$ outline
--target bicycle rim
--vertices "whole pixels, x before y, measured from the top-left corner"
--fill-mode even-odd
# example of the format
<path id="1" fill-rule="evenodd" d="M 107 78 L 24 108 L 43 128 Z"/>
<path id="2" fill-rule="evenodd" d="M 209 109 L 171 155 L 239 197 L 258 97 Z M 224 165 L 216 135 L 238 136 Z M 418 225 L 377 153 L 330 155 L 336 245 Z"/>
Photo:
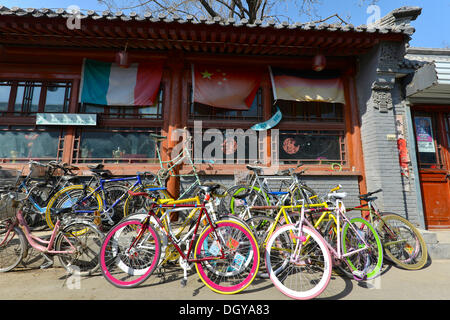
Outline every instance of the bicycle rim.
<path id="1" fill-rule="evenodd" d="M 21 230 L 17 227 L 12 228 L 10 231 L 4 223 L 0 222 L 0 272 L 5 272 L 9 271 L 13 269 L 21 262 L 25 255 L 27 244 L 26 239 Z"/>
<path id="2" fill-rule="evenodd" d="M 88 275 L 95 273 L 99 267 L 99 253 L 104 236 L 95 225 L 83 222 L 74 222 L 65 227 L 59 234 L 55 242 L 55 249 L 58 251 L 67 251 L 76 249 L 75 253 L 59 254 L 58 258 L 62 266 L 71 274 Z"/>
<path id="3" fill-rule="evenodd" d="M 77 203 L 83 194 L 83 190 L 86 186 L 80 185 L 74 185 L 64 188 L 59 191 L 52 197 L 48 203 L 46 208 L 45 217 L 47 224 L 52 231 L 57 220 L 52 213 L 52 209 L 56 209 L 67 208 L 71 207 Z M 86 187 L 86 193 L 91 195 L 89 198 L 84 201 L 84 203 L 77 205 L 79 207 L 75 210 L 81 209 L 79 211 L 85 210 L 91 212 L 86 214 L 92 217 L 94 211 L 102 212 L 103 208 L 103 201 L 100 195 L 94 192 L 94 188 Z"/>
<path id="4" fill-rule="evenodd" d="M 382 216 L 377 226 L 377 230 L 382 240 L 384 251 L 389 260 L 390 260 L 400 267 L 409 270 L 416 270 L 420 269 L 426 264 L 428 257 L 427 247 L 425 241 L 419 231 L 406 219 L 400 216 L 393 214 L 387 214 Z"/>
<path id="5" fill-rule="evenodd" d="M 266 246 L 265 258 L 266 266 L 272 282 L 282 293 L 291 298 L 301 300 L 306 300 L 314 298 L 321 294 L 328 285 L 331 275 L 332 264 L 330 254 L 325 242 L 317 231 L 306 226 L 303 226 L 302 231 L 303 235 L 307 238 L 306 242 L 301 244 L 301 249 L 296 250 L 296 246 L 300 244 L 300 240 L 293 236 L 299 233 L 295 225 L 291 224 L 283 226 L 274 232 L 270 238 Z"/>
<path id="6" fill-rule="evenodd" d="M 217 260 L 210 260 L 195 263 L 196 269 L 200 278 L 205 285 L 215 292 L 223 294 L 232 294 L 240 292 L 249 286 L 256 276 L 259 266 L 260 259 L 259 252 L 256 240 L 250 231 L 243 225 L 230 220 L 223 220 L 216 223 L 216 233 L 210 225 L 202 231 L 196 244 L 194 251 L 194 259 L 199 259 L 217 257 Z M 225 251 L 225 259 L 220 259 L 220 247 Z M 218 235 L 220 239 L 215 236 Z"/>
<path id="7" fill-rule="evenodd" d="M 373 226 L 367 221 L 359 217 L 350 219 L 350 222 L 345 224 L 342 231 L 342 251 L 344 255 L 355 250 L 366 248 L 344 258 L 347 262 L 355 279 L 359 280 L 364 279 L 372 279 L 379 275 L 382 266 L 383 258 L 383 250 L 381 241 Z M 368 245 L 367 247 L 362 239 L 364 239 Z"/>
<path id="8" fill-rule="evenodd" d="M 106 280 L 115 286 L 121 288 L 130 288 L 135 287 L 148 279 L 158 265 L 161 250 L 159 236 L 151 225 L 147 225 L 141 237 L 137 242 L 136 238 L 144 226 L 140 220 L 125 220 L 112 228 L 105 238 L 100 251 L 100 265 L 102 273 Z"/>

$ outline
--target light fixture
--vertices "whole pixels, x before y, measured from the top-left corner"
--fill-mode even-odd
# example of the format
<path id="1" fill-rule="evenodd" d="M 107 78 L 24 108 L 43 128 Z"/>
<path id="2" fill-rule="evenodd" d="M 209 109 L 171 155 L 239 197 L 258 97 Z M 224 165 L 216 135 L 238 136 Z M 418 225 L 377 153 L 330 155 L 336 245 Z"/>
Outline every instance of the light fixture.
<path id="1" fill-rule="evenodd" d="M 326 58 L 323 54 L 319 53 L 320 54 L 316 54 L 313 59 L 313 67 L 312 67 L 314 71 L 319 72 L 325 69 L 326 63 Z"/>
<path id="2" fill-rule="evenodd" d="M 123 51 L 120 51 L 116 53 L 116 63 L 122 68 L 128 68 L 129 66 L 129 58 L 127 50 L 126 52 L 127 48 L 128 42 L 127 42 Z"/>

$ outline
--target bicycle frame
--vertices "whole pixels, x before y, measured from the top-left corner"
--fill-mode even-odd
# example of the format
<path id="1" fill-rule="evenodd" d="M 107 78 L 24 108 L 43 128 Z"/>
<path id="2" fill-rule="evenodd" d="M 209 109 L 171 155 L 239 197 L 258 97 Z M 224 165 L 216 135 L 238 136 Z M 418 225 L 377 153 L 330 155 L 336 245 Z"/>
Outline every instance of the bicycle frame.
<path id="1" fill-rule="evenodd" d="M 101 214 L 103 218 L 109 217 L 111 210 L 122 200 L 127 196 L 128 196 L 128 192 L 125 192 L 109 206 L 104 195 L 105 193 L 105 187 L 104 189 L 105 184 L 112 182 L 128 181 L 132 181 L 136 180 L 136 182 L 129 187 L 127 191 L 132 190 L 139 185 L 144 185 L 140 175 L 136 175 L 138 176 L 120 178 L 106 179 L 99 179 L 99 184 L 96 189 L 93 190 L 80 200 L 77 201 L 77 203 L 83 202 L 90 198 L 95 194 L 98 194 L 100 190 L 101 192 L 102 199 L 105 205 Z M 96 210 L 75 210 L 75 212 L 80 213 L 94 213 Z M 149 188 L 150 191 L 165 190 L 167 188 L 159 187 L 154 188 Z"/>
<path id="2" fill-rule="evenodd" d="M 192 236 L 189 242 L 189 247 L 186 253 L 182 250 L 178 244 L 185 241 L 189 236 L 197 234 L 199 227 L 204 215 L 205 216 L 215 235 L 218 236 L 215 225 L 212 221 L 210 216 L 204 204 L 180 204 L 183 202 L 188 202 L 185 199 L 181 200 L 173 200 L 165 204 L 154 205 L 149 211 L 146 218 L 143 222 L 143 226 L 132 245 L 140 240 L 147 224 L 150 223 L 150 219 L 153 217 L 161 229 L 168 238 L 171 243 L 180 255 L 182 259 L 189 263 L 193 263 L 207 261 L 223 259 L 226 257 L 222 247 L 220 249 L 221 257 L 206 257 L 198 259 L 194 259 L 190 258 L 196 238 Z M 191 208 L 196 210 L 194 211 L 201 210 L 194 229 L 192 229 L 181 239 L 176 238 L 170 230 L 167 230 L 164 224 L 154 211 L 155 208 Z"/>
<path id="3" fill-rule="evenodd" d="M 156 145 L 157 154 L 161 169 L 159 170 L 163 173 L 161 175 L 165 176 L 167 173 L 173 177 L 194 177 L 195 181 L 185 190 L 183 190 L 178 198 L 181 199 L 190 194 L 190 193 L 196 186 L 201 185 L 201 182 L 191 156 L 189 149 L 187 145 L 190 140 L 189 139 L 183 143 L 183 148 L 179 154 L 172 159 L 166 161 L 162 160 L 159 148 L 158 143 L 154 144 Z M 186 159 L 194 172 L 191 174 L 176 174 L 175 169 L 178 165 L 182 164 Z M 159 185 L 164 185 L 165 182 L 159 174 L 157 174 Z M 163 166 L 167 163 L 167 167 Z"/>
<path id="4" fill-rule="evenodd" d="M 3 241 L 7 240 L 10 233 L 14 228 L 16 226 L 20 226 L 26 238 L 29 245 L 36 250 L 43 253 L 52 254 L 72 254 L 76 252 L 76 249 L 65 235 L 63 235 L 64 238 L 69 245 L 71 249 L 62 251 L 54 250 L 53 248 L 54 242 L 60 230 L 61 225 L 61 221 L 58 219 L 52 232 L 49 240 L 46 240 L 32 234 L 29 227 L 24 218 L 21 209 L 16 214 L 16 220 L 12 223 L 11 223 L 5 236 Z M 2 242 L 0 245 L 4 244 Z"/>

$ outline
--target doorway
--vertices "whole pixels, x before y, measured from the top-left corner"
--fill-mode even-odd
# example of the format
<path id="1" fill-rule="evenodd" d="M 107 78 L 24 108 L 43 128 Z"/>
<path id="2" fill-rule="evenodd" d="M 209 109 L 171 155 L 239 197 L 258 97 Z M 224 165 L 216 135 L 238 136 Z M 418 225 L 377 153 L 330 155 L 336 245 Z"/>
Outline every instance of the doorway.
<path id="1" fill-rule="evenodd" d="M 425 218 L 425 221 L 427 229 L 446 229 L 450 228 L 450 155 L 449 151 L 450 139 L 450 106 L 444 107 L 420 106 L 422 107 L 414 107 L 412 114 L 414 126 L 414 130 L 420 181 Z"/>

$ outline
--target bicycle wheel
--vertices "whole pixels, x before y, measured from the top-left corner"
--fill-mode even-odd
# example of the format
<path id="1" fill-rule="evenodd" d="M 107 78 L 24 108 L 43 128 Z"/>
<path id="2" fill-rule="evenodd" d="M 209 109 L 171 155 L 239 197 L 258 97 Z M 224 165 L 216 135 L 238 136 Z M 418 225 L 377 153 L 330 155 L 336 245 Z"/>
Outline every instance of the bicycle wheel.
<path id="1" fill-rule="evenodd" d="M 331 277 L 331 273 L 332 265 L 330 253 L 323 238 L 317 231 L 306 226 L 302 226 L 302 234 L 305 238 L 304 242 L 294 236 L 299 235 L 299 228 L 293 224 L 289 224 L 281 227 L 274 232 L 270 238 L 266 246 L 265 257 L 266 268 L 274 285 L 285 295 L 294 299 L 303 300 L 311 299 L 320 295 L 327 286 Z"/>
<path id="2" fill-rule="evenodd" d="M 91 188 L 83 185 L 73 185 L 62 189 L 53 196 L 48 203 L 45 214 L 45 218 L 48 226 L 53 230 L 56 222 L 56 218 L 53 213 L 54 210 L 71 207 L 82 215 L 93 216 L 94 211 L 102 212 L 103 208 L 103 201 L 100 195 Z"/>
<path id="3" fill-rule="evenodd" d="M 223 203 L 220 207 L 227 211 L 244 219 L 244 220 L 250 218 L 247 216 L 245 216 L 245 210 L 250 206 L 265 206 L 270 205 L 270 201 L 268 197 L 264 197 L 261 190 L 259 188 L 255 187 L 251 189 L 247 186 L 243 185 L 237 185 L 239 186 L 234 186 L 228 189 L 224 198 L 222 198 Z M 248 193 L 245 198 L 240 198 L 236 197 L 237 196 Z"/>
<path id="4" fill-rule="evenodd" d="M 419 231 L 406 219 L 398 215 L 389 213 L 383 213 L 376 227 L 381 239 L 383 245 L 385 256 L 390 260 L 400 267 L 409 270 L 416 270 L 420 269 L 426 264 L 428 257 L 427 247 L 425 241 Z"/>
<path id="5" fill-rule="evenodd" d="M 342 250 L 343 254 L 351 253 L 353 250 L 364 249 L 348 256 L 344 258 L 351 270 L 353 277 L 358 280 L 365 279 L 372 279 L 379 275 L 382 266 L 383 258 L 383 249 L 381 241 L 374 227 L 369 222 L 364 219 L 359 217 L 355 217 L 345 224 L 342 230 Z M 364 240 L 369 245 L 365 246 Z"/>
<path id="6" fill-rule="evenodd" d="M 232 294 L 240 292 L 249 286 L 256 276 L 259 267 L 260 257 L 257 242 L 252 233 L 244 225 L 231 220 L 224 220 L 216 222 L 215 233 L 211 226 L 206 227 L 199 236 L 194 251 L 194 259 L 202 259 L 213 258 L 210 260 L 195 262 L 195 267 L 200 278 L 205 285 L 215 292 L 223 294 Z M 225 258 L 221 259 L 220 247 L 224 252 Z"/>
<path id="7" fill-rule="evenodd" d="M 250 229 L 255 237 L 257 241 L 260 253 L 260 259 L 263 260 L 265 251 L 265 242 L 274 223 L 275 223 L 275 219 L 271 217 L 259 215 L 260 216 L 255 216 L 247 220 L 246 221 Z M 260 266 L 257 276 L 263 278 L 269 278 L 269 274 L 265 268 L 266 267 Z"/>
<path id="8" fill-rule="evenodd" d="M 126 217 L 138 213 L 148 213 L 148 208 L 147 204 L 151 202 L 146 197 L 140 196 L 136 196 L 128 195 L 124 203 L 123 208 L 123 216 Z M 159 188 L 158 186 L 154 185 L 147 184 L 143 186 L 137 186 L 132 192 L 148 192 L 150 196 L 159 199 L 165 199 L 169 198 L 168 193 L 164 190 L 150 190 L 153 188 Z"/>
<path id="9" fill-rule="evenodd" d="M 72 253 L 64 253 L 58 254 L 59 263 L 71 274 L 88 275 L 95 273 L 99 267 L 99 255 L 100 249 L 104 236 L 94 224 L 81 221 L 76 221 L 66 226 L 59 232 L 55 242 L 55 250 L 60 251 L 75 251 Z"/>
<path id="10" fill-rule="evenodd" d="M 137 286 L 148 279 L 157 266 L 160 258 L 161 249 L 159 236 L 153 227 L 149 224 L 144 225 L 140 220 L 131 220 L 126 219 L 112 228 L 106 236 L 101 248 L 99 257 L 102 273 L 106 280 L 115 286 L 121 288 L 131 288 Z"/>
<path id="11" fill-rule="evenodd" d="M 294 188 L 291 192 L 290 204 L 295 205 L 301 204 L 300 201 L 304 200 L 306 205 L 307 204 L 320 204 L 320 200 L 314 190 L 304 185 L 300 186 L 298 186 Z"/>
<path id="12" fill-rule="evenodd" d="M 6 272 L 11 270 L 15 268 L 22 260 L 26 256 L 27 248 L 28 243 L 22 231 L 17 227 L 10 228 L 5 222 L 0 222 L 0 272 Z"/>

